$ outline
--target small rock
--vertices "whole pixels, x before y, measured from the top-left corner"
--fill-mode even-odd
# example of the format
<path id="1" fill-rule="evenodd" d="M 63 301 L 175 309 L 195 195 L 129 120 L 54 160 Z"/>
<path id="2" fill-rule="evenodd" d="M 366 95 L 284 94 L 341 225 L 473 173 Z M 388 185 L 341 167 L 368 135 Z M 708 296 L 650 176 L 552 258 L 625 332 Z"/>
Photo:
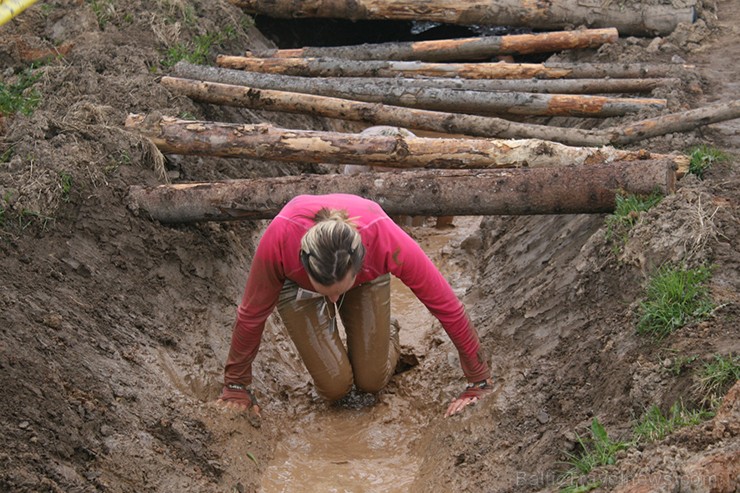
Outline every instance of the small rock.
<path id="1" fill-rule="evenodd" d="M 550 417 L 548 413 L 546 411 L 542 410 L 537 414 L 537 419 L 541 424 L 545 424 L 549 422 L 550 421 Z"/>
<path id="2" fill-rule="evenodd" d="M 63 321 L 62 316 L 56 313 L 47 315 L 43 319 L 43 323 L 48 327 L 54 329 L 60 329 Z"/>
<path id="3" fill-rule="evenodd" d="M 650 53 L 655 53 L 659 51 L 660 47 L 663 42 L 663 38 L 657 37 L 652 40 L 648 46 L 647 45 L 646 51 Z"/>
<path id="4" fill-rule="evenodd" d="M 17 426 L 22 429 L 26 429 L 29 427 L 30 423 L 27 421 L 23 421 Z"/>

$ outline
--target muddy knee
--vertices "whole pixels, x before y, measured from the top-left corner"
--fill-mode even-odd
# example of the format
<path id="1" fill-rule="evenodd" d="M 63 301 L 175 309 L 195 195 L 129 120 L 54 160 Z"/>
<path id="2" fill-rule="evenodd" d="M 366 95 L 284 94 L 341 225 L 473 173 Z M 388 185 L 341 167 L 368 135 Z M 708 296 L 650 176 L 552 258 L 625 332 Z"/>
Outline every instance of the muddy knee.
<path id="1" fill-rule="evenodd" d="M 341 399 L 351 390 L 353 383 L 352 374 L 348 375 L 350 376 L 344 375 L 337 376 L 326 382 L 314 381 L 316 390 L 320 397 L 328 401 L 335 401 Z"/>
<path id="2" fill-rule="evenodd" d="M 386 360 L 385 364 L 371 368 L 355 369 L 355 386 L 361 391 L 369 393 L 377 393 L 385 387 L 392 376 L 395 365 L 398 358 L 392 354 L 390 358 Z M 392 357 L 393 361 L 389 361 Z"/>

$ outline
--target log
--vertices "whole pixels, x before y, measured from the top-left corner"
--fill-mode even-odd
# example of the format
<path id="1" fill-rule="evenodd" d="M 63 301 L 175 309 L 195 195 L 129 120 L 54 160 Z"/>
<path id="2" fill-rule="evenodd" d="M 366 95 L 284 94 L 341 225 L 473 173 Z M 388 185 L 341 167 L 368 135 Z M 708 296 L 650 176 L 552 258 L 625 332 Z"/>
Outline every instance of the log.
<path id="1" fill-rule="evenodd" d="M 261 110 L 309 114 L 323 117 L 363 122 L 375 125 L 386 125 L 445 133 L 452 133 L 484 137 L 515 138 L 535 138 L 575 145 L 602 145 L 607 137 L 592 136 L 591 131 L 575 128 L 556 128 L 545 126 L 512 122 L 500 118 L 439 112 L 372 103 L 366 103 L 343 99 L 281 91 L 266 90 L 211 82 L 201 82 L 184 78 L 162 77 L 161 83 L 172 90 L 189 97 L 195 101 Z"/>
<path id="2" fill-rule="evenodd" d="M 516 139 L 521 138 L 535 138 L 576 146 L 594 146 L 631 144 L 647 138 L 677 131 L 687 131 L 703 125 L 739 118 L 738 102 L 719 103 L 697 110 L 690 110 L 641 121 L 623 126 L 589 130 L 519 123 L 492 117 L 447 113 L 360 102 L 342 99 L 278 91 L 263 90 L 246 87 L 176 78 L 163 77 L 162 84 L 197 101 L 262 110 L 301 113 L 380 125 L 388 125 L 442 133 L 460 134 L 474 136 Z"/>
<path id="3" fill-rule="evenodd" d="M 685 132 L 698 127 L 729 120 L 740 118 L 740 99 L 731 101 L 716 103 L 708 106 L 648 119 L 606 130 L 611 134 L 609 141 L 615 145 L 625 145 L 649 138 L 676 132 Z"/>
<path id="4" fill-rule="evenodd" d="M 239 69 L 255 72 L 310 77 L 424 77 L 480 79 L 545 79 L 590 78 L 594 79 L 611 78 L 654 78 L 677 77 L 682 73 L 696 67 L 686 64 L 648 64 L 644 63 L 622 64 L 600 63 L 508 63 L 504 62 L 488 63 L 431 63 L 411 61 L 387 61 L 373 60 L 369 61 L 325 58 L 259 58 L 251 56 L 240 56 L 218 55 L 217 64 L 225 68 Z"/>
<path id="5" fill-rule="evenodd" d="M 524 92 L 537 93 L 572 94 L 636 93 L 649 92 L 658 87 L 670 86 L 677 87 L 682 83 L 679 78 L 588 79 L 528 79 L 524 80 L 502 79 L 428 78 L 387 78 L 357 77 L 343 76 L 346 82 L 352 84 L 368 84 L 372 83 L 377 87 L 427 87 L 474 91 Z M 279 73 L 259 69 L 255 70 L 243 67 L 249 66 L 250 57 L 237 57 L 219 56 L 216 63 L 221 67 L 263 73 Z M 306 76 L 305 74 L 291 74 Z"/>
<path id="6" fill-rule="evenodd" d="M 409 132 L 395 132 L 391 134 L 352 134 L 334 132 L 282 129 L 263 124 L 253 125 L 183 120 L 155 115 L 130 114 L 125 123 L 126 127 L 137 131 L 149 139 L 165 154 L 183 154 L 246 158 L 298 163 L 304 165 L 315 163 L 370 166 L 392 168 L 486 169 L 523 167 L 557 167 L 566 164 L 592 164 L 653 159 L 671 161 L 677 169 L 687 167 L 689 159 L 684 156 L 652 155 L 645 150 L 631 151 L 610 148 L 569 147 L 558 143 L 533 139 L 514 140 L 442 138 L 421 138 Z"/>
<path id="7" fill-rule="evenodd" d="M 594 28 L 603 27 L 615 27 L 623 35 L 648 36 L 670 34 L 681 22 L 692 23 L 696 20 L 696 10 L 692 2 L 687 6 L 679 8 L 670 4 L 658 5 L 643 3 L 637 8 L 626 8 L 619 2 L 564 0 L 544 2 L 530 2 L 518 0 L 470 0 L 463 2 L 455 0 L 428 0 L 421 3 L 417 0 L 355 0 L 351 1 L 293 0 L 228 0 L 249 13 L 281 18 L 328 18 L 429 21 L 452 24 L 509 26 L 551 30 L 562 29 L 576 24 Z"/>
<path id="8" fill-rule="evenodd" d="M 324 57 L 355 60 L 370 60 L 423 61 L 434 62 L 490 59 L 498 55 L 521 55 L 539 53 L 550 53 L 573 49 L 597 48 L 604 44 L 617 42 L 619 35 L 617 30 L 612 28 L 530 34 L 524 34 L 410 42 L 371 43 L 348 46 L 322 47 L 308 47 L 293 49 L 266 50 L 255 54 L 261 57 L 292 58 L 299 57 Z"/>
<path id="9" fill-rule="evenodd" d="M 668 102 L 664 99 L 650 98 L 624 98 L 597 96 L 511 92 L 458 91 L 452 89 L 422 88 L 410 89 L 403 86 L 384 85 L 380 87 L 374 82 L 359 85 L 345 79 L 306 78 L 268 74 L 262 74 L 190 64 L 180 61 L 174 68 L 175 75 L 187 78 L 267 89 L 272 89 L 394 105 L 457 113 L 485 115 L 506 115 L 603 117 L 620 116 L 649 109 L 662 110 Z"/>
<path id="10" fill-rule="evenodd" d="M 145 215 L 164 223 L 181 223 L 207 221 L 267 219 L 274 217 L 289 200 L 299 194 L 349 193 L 359 195 L 378 202 L 389 215 L 423 215 L 427 216 L 568 214 L 575 213 L 608 213 L 614 210 L 616 192 L 637 194 L 670 193 L 675 190 L 675 174 L 671 162 L 658 160 L 587 166 L 568 166 L 554 170 L 549 168 L 506 170 L 427 170 L 346 175 L 308 175 L 261 179 L 232 180 L 224 182 L 163 185 L 154 187 L 132 186 L 129 191 L 128 206 L 136 215 Z"/>

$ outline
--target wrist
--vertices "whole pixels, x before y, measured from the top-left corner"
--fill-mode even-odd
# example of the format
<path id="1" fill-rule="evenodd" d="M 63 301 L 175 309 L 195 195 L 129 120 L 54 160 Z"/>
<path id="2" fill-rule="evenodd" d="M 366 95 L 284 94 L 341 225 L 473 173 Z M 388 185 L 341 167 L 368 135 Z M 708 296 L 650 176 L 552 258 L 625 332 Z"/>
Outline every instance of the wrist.
<path id="1" fill-rule="evenodd" d="M 484 380 L 478 381 L 476 382 L 468 383 L 466 388 L 470 389 L 475 388 L 484 389 L 491 385 L 492 383 L 491 379 L 486 379 Z"/>

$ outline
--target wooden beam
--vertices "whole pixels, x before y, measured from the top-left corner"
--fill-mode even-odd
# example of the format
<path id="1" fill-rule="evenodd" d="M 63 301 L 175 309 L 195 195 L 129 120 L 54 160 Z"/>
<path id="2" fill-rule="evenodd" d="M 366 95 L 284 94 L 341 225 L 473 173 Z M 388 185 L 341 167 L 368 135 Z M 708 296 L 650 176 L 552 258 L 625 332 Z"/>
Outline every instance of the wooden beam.
<path id="1" fill-rule="evenodd" d="M 654 78 L 679 77 L 682 73 L 694 69 L 694 65 L 682 64 L 659 64 L 637 63 L 624 64 L 608 63 L 508 63 L 504 62 L 488 63 L 433 63 L 412 61 L 354 60 L 331 58 L 260 58 L 252 56 L 240 56 L 218 55 L 217 64 L 222 67 L 256 72 L 309 77 L 423 77 L 479 79 L 590 79 Z"/>
<path id="2" fill-rule="evenodd" d="M 246 87 L 176 78 L 163 77 L 162 84 L 197 101 L 262 110 L 300 113 L 363 122 L 375 125 L 388 125 L 440 133 L 459 134 L 489 138 L 493 137 L 511 139 L 532 138 L 558 142 L 574 146 L 593 146 L 633 144 L 647 138 L 672 132 L 688 131 L 697 127 L 740 117 L 740 102 L 718 103 L 704 108 L 676 113 L 615 127 L 589 130 L 520 123 L 492 117 L 448 113 L 362 102 L 304 94 L 257 89 Z"/>
<path id="3" fill-rule="evenodd" d="M 182 223 L 204 221 L 267 219 L 274 217 L 292 197 L 303 194 L 349 193 L 375 200 L 391 215 L 425 215 L 429 216 L 566 214 L 575 213 L 607 213 L 613 211 L 616 193 L 650 194 L 657 191 L 667 194 L 675 190 L 675 172 L 671 162 L 658 160 L 587 166 L 568 166 L 556 169 L 544 168 L 476 171 L 464 170 L 449 170 L 366 173 L 355 175 L 307 175 L 262 179 L 232 180 L 224 182 L 165 185 L 154 187 L 131 186 L 127 204 L 134 213 L 165 223 Z"/>
<path id="4" fill-rule="evenodd" d="M 422 4 L 417 0 L 360 0 L 346 1 L 304 0 L 228 0 L 249 13 L 286 18 L 339 18 L 352 19 L 421 20 L 452 24 L 509 26 L 553 30 L 582 25 L 593 28 L 604 27 L 616 27 L 622 35 L 652 36 L 669 34 L 681 23 L 693 23 L 696 18 L 696 11 L 693 1 L 680 8 L 670 4 L 655 4 L 644 2 L 628 8 L 617 2 L 585 2 L 581 0 L 565 0 L 542 2 L 514 0 L 425 0 Z"/>
<path id="5" fill-rule="evenodd" d="M 373 77 L 372 71 L 368 70 L 362 77 L 339 76 L 348 83 L 373 84 L 379 87 L 426 87 L 475 91 L 502 92 L 522 92 L 556 94 L 593 94 L 616 93 L 620 94 L 649 92 L 656 88 L 669 86 L 676 87 L 682 83 L 679 78 L 656 78 L 610 79 L 606 78 L 588 79 L 476 79 L 436 77 L 410 78 L 381 78 Z M 217 63 L 220 67 L 262 73 L 268 73 L 306 77 L 324 77 L 302 71 L 294 71 L 290 74 L 261 69 L 266 65 L 250 67 L 252 59 L 248 57 L 232 57 L 220 55 L 217 59 Z M 271 59 L 256 59 L 263 62 Z"/>
<path id="6" fill-rule="evenodd" d="M 353 100 L 456 113 L 484 115 L 573 116 L 598 118 L 624 115 L 649 109 L 658 110 L 665 108 L 667 100 L 655 98 L 627 98 L 558 94 L 541 94 L 517 92 L 502 92 L 462 91 L 424 87 L 410 88 L 391 83 L 382 85 L 368 78 L 364 84 L 340 78 L 327 79 L 307 78 L 246 72 L 191 64 L 181 61 L 174 67 L 174 73 L 181 77 L 206 81 L 326 96 Z"/>
<path id="7" fill-rule="evenodd" d="M 533 34 L 524 34 L 411 42 L 370 43 L 358 45 L 326 47 L 309 47 L 294 49 L 267 50 L 255 54 L 259 56 L 284 58 L 305 57 L 324 57 L 354 60 L 385 60 L 408 61 L 412 60 L 434 62 L 470 60 L 487 60 L 498 55 L 519 55 L 556 52 L 573 49 L 597 48 L 604 44 L 617 42 L 619 35 L 615 28 L 603 28 Z"/>
<path id="8" fill-rule="evenodd" d="M 685 156 L 652 155 L 644 150 L 636 151 L 620 150 L 608 147 L 571 147 L 553 142 L 533 139 L 518 140 L 440 138 L 417 137 L 407 132 L 394 135 L 373 135 L 316 131 L 281 129 L 266 125 L 252 125 L 182 120 L 154 115 L 142 115 L 130 114 L 126 121 L 126 127 L 137 131 L 149 139 L 164 153 L 237 157 L 287 162 L 303 165 L 322 163 L 344 165 L 349 164 L 393 168 L 487 169 L 521 167 L 556 167 L 568 164 L 588 164 L 655 159 L 671 160 L 677 168 L 689 164 Z"/>

